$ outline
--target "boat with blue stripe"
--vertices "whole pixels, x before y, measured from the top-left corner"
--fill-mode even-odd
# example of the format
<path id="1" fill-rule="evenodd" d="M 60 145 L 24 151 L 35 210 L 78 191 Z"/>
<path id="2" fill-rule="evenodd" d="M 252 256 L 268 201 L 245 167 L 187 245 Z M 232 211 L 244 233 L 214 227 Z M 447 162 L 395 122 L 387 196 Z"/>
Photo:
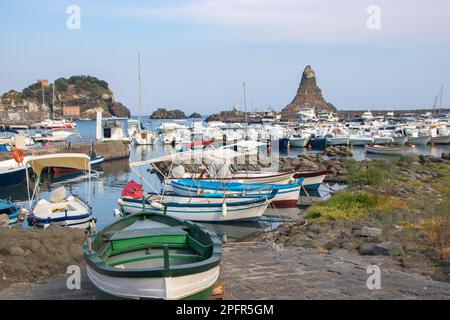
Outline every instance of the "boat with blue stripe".
<path id="1" fill-rule="evenodd" d="M 277 207 L 293 207 L 297 206 L 300 191 L 304 178 L 299 178 L 301 179 L 294 180 L 287 184 L 246 184 L 234 182 L 211 181 L 207 181 L 191 179 L 181 179 L 172 181 L 173 191 L 179 195 L 192 196 L 201 194 L 206 195 L 211 193 L 228 194 L 238 194 L 257 197 L 265 195 L 272 190 L 278 190 L 277 194 L 272 200 L 272 204 Z"/>
<path id="2" fill-rule="evenodd" d="M 169 201 L 177 199 L 170 196 L 154 194 L 149 197 L 144 197 L 137 199 L 122 196 L 118 202 L 123 215 L 127 215 L 144 211 L 147 212 L 158 213 L 173 216 L 184 220 L 216 222 L 242 220 L 256 220 L 263 215 L 266 209 L 279 190 L 274 189 L 269 192 L 258 197 L 250 196 L 239 197 L 233 196 L 229 197 L 222 194 L 214 194 L 206 196 L 193 196 L 185 197 L 183 202 Z M 177 195 L 176 197 L 184 197 Z"/>

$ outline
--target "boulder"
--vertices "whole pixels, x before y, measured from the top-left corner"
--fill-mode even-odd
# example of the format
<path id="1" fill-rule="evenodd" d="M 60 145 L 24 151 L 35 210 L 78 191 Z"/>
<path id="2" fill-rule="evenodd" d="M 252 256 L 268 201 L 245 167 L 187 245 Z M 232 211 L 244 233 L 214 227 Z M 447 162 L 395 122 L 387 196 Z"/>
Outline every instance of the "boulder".
<path id="1" fill-rule="evenodd" d="M 388 241 L 389 242 L 385 242 L 375 245 L 374 250 L 374 255 L 385 255 L 396 256 L 403 255 L 404 253 L 403 248 L 399 244 L 394 242 Z"/>
<path id="2" fill-rule="evenodd" d="M 10 255 L 13 256 L 23 256 L 25 253 L 25 251 L 21 248 L 17 246 L 13 247 L 9 250 Z"/>
<path id="3" fill-rule="evenodd" d="M 378 237 L 382 234 L 382 230 L 379 228 L 367 227 L 363 227 L 360 232 L 360 235 L 366 237 Z"/>
<path id="4" fill-rule="evenodd" d="M 374 243 L 364 243 L 360 245 L 359 249 L 359 253 L 362 255 L 374 255 L 374 251 L 376 244 Z"/>

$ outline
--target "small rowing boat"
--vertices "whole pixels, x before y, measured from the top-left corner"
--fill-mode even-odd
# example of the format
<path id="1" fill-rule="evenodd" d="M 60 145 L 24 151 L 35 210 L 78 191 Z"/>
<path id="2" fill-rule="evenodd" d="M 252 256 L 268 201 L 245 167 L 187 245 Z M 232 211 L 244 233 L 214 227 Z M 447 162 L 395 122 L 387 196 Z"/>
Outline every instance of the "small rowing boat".
<path id="1" fill-rule="evenodd" d="M 123 190 L 121 197 L 118 202 L 123 215 L 127 215 L 139 212 L 144 210 L 155 213 L 159 213 L 168 215 L 185 220 L 217 222 L 241 220 L 256 220 L 263 215 L 266 209 L 279 190 L 274 189 L 258 196 L 250 195 L 252 196 L 229 195 L 219 194 L 192 196 L 182 198 L 178 197 L 162 195 L 153 195 L 147 198 L 142 191 L 142 185 L 138 184 L 134 182 L 130 182 Z M 132 187 L 130 183 L 133 183 Z"/>
<path id="2" fill-rule="evenodd" d="M 211 293 L 213 287 L 219 276 L 219 266 L 221 258 L 221 243 L 215 234 L 208 231 L 202 226 L 165 215 L 148 212 L 140 212 L 120 219 L 97 233 L 90 235 L 83 247 L 84 256 L 87 263 L 87 274 L 92 283 L 101 291 L 107 294 L 121 298 L 140 299 L 207 299 Z"/>
<path id="3" fill-rule="evenodd" d="M 406 149 L 405 147 L 392 147 L 376 145 L 372 145 L 374 146 L 365 146 L 365 149 L 367 153 L 377 154 L 386 155 L 400 155 L 405 153 Z"/>

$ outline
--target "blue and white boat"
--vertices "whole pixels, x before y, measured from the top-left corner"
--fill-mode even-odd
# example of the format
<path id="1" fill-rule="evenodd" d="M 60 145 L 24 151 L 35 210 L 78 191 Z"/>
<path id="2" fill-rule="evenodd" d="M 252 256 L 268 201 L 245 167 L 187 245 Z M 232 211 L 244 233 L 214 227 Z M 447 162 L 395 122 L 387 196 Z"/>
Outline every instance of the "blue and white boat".
<path id="1" fill-rule="evenodd" d="M 8 160 L 0 161 L 0 187 L 5 187 L 20 184 L 25 182 L 26 178 L 26 169 L 24 165 L 18 163 L 13 159 Z M 24 162 L 28 159 L 25 157 Z"/>
<path id="2" fill-rule="evenodd" d="M 26 216 L 28 212 L 26 209 L 20 207 L 13 202 L 9 200 L 5 199 L 0 199 L 0 224 L 5 223 L 9 225 L 17 224 L 19 221 L 23 221 Z"/>
<path id="3" fill-rule="evenodd" d="M 67 195 L 64 187 L 59 188 L 52 191 L 48 199 L 41 199 L 34 201 L 33 197 L 30 197 L 29 180 L 27 176 L 27 181 L 31 213 L 27 220 L 30 226 L 45 228 L 50 225 L 57 225 L 67 227 L 84 229 L 95 228 L 95 224 L 96 218 L 94 217 L 92 208 L 89 203 L 91 174 L 88 174 L 89 180 L 87 191 L 88 200 L 86 201 L 77 196 L 71 195 Z M 65 153 L 60 154 L 53 154 L 41 156 L 30 157 L 25 165 L 32 168 L 36 175 L 38 182 L 44 168 L 64 167 L 69 168 L 73 168 L 87 172 L 91 172 L 90 159 L 86 154 Z M 40 183 L 36 183 L 35 189 L 33 195 L 38 194 Z"/>
<path id="4" fill-rule="evenodd" d="M 194 196 L 195 195 L 212 193 L 231 194 L 239 194 L 257 197 L 265 195 L 272 190 L 278 190 L 277 194 L 272 200 L 272 204 L 277 207 L 293 207 L 297 206 L 300 191 L 304 178 L 300 178 L 287 184 L 246 184 L 233 182 L 207 181 L 188 179 L 181 179 L 172 181 L 172 185 L 174 192 L 180 195 Z"/>
<path id="5" fill-rule="evenodd" d="M 127 215 L 144 211 L 165 214 L 185 220 L 212 222 L 220 222 L 242 220 L 256 220 L 262 216 L 274 197 L 279 191 L 275 189 L 264 196 L 255 197 L 253 196 L 242 196 L 217 194 L 190 196 L 168 195 L 163 196 L 155 194 L 148 197 L 136 198 L 122 196 L 118 202 L 123 215 Z"/>

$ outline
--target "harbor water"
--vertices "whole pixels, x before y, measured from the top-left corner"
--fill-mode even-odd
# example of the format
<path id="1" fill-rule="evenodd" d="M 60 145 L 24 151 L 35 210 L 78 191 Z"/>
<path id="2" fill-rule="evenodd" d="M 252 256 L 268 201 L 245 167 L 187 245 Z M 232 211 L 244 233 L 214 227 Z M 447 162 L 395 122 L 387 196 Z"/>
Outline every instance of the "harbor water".
<path id="1" fill-rule="evenodd" d="M 141 161 L 168 154 L 174 153 L 181 147 L 164 146 L 158 143 L 154 145 L 130 145 L 130 159 L 125 159 L 103 162 L 102 169 L 98 171 L 98 177 L 92 179 L 92 192 L 90 196 L 91 202 L 97 221 L 97 227 L 101 228 L 114 221 L 113 210 L 118 207 L 117 202 L 123 188 L 129 180 L 133 179 L 137 182 L 144 184 L 145 191 L 160 191 L 162 185 L 156 175 L 148 172 L 148 167 L 137 168 L 137 172 L 130 168 L 129 163 L 135 161 Z M 231 241 L 243 238 L 257 231 L 271 230 L 285 221 L 295 219 L 301 211 L 295 207 L 288 209 L 269 209 L 259 222 L 253 222 L 222 224 L 204 224 L 209 229 L 217 233 L 226 241 Z M 41 187 L 42 196 L 46 197 L 50 191 L 63 186 L 72 193 L 85 197 L 88 181 L 86 174 L 70 174 L 58 177 L 46 176 L 43 180 Z M 27 194 L 26 185 L 13 186 L 15 187 L 0 188 L 0 198 L 11 198 L 11 200 L 24 203 L 26 208 Z M 438 156 L 444 152 L 448 153 L 450 149 L 449 145 L 434 146 L 428 145 L 411 148 L 409 152 Z M 95 138 L 95 121 L 78 121 L 77 130 L 81 139 L 86 140 Z M 320 153 L 320 151 L 310 151 L 304 148 L 291 148 L 285 156 L 295 157 L 299 155 L 308 155 Z M 374 159 L 381 156 L 366 155 L 363 147 L 354 147 L 352 150 L 353 156 L 357 161 L 367 158 Z M 149 129 L 154 130 L 162 123 L 156 119 L 143 124 Z M 319 196 L 324 197 L 330 196 L 325 188 L 320 190 Z M 189 125 L 191 120 L 187 120 L 185 124 Z M 142 180 L 141 175 L 146 180 Z"/>

